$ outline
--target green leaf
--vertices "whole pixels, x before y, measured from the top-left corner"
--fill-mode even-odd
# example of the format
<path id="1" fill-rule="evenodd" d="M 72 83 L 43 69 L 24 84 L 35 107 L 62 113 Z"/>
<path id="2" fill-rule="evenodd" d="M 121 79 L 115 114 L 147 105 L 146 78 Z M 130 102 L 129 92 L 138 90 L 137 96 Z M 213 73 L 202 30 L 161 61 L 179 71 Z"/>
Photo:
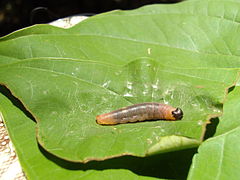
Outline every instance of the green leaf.
<path id="1" fill-rule="evenodd" d="M 169 6 L 151 6 L 133 11 L 117 11 L 94 17 L 89 19 L 69 30 L 62 30 L 49 26 L 50 33 L 47 32 L 47 26 L 37 26 L 20 31 L 1 39 L 0 44 L 0 63 L 0 83 L 6 85 L 31 113 L 37 121 L 37 139 L 44 149 L 57 156 L 68 160 L 86 162 L 92 160 L 100 160 L 125 155 L 143 156 L 194 147 L 198 146 L 205 132 L 205 125 L 210 117 L 221 115 L 222 105 L 228 88 L 233 85 L 237 77 L 238 70 L 231 67 L 239 67 L 237 46 L 239 38 L 237 31 L 238 25 L 233 20 L 221 18 L 199 12 L 194 15 L 190 9 L 194 10 L 201 1 L 191 1 L 186 3 Z M 126 124 L 115 126 L 101 126 L 95 123 L 96 115 L 107 112 L 132 104 L 152 101 L 165 103 L 181 107 L 184 112 L 184 119 L 176 122 L 160 121 Z M 12 62 L 5 63 L 4 57 L 13 58 Z M 222 1 L 219 6 L 224 6 L 226 2 Z M 212 4 L 210 0 L 201 3 Z M 176 17 L 175 10 L 179 13 Z M 163 7 L 167 10 L 162 11 Z"/>
<path id="2" fill-rule="evenodd" d="M 237 155 L 240 150 L 240 146 L 238 141 L 240 134 L 239 105 L 240 107 L 240 88 L 236 86 L 234 90 L 229 94 L 223 110 L 224 114 L 220 119 L 219 127 L 218 125 L 217 130 L 215 137 L 211 138 L 205 142 L 199 147 L 198 154 L 194 156 L 193 163 L 189 175 L 189 179 L 233 179 L 238 179 L 240 174 L 238 170 L 240 159 L 238 155 Z"/>
<path id="3" fill-rule="evenodd" d="M 12 101 L 17 107 L 16 107 L 5 97 L 1 94 L 0 97 L 0 114 L 6 125 L 11 139 L 15 147 L 19 160 L 28 179 L 104 179 L 108 180 L 121 179 L 134 179 L 138 180 L 143 179 L 156 179 L 152 177 L 185 179 L 191 162 L 191 159 L 195 150 L 182 151 L 182 152 L 167 153 L 163 155 L 154 156 L 147 158 L 139 158 L 127 156 L 119 158 L 108 160 L 101 162 L 93 162 L 85 164 L 65 161 L 50 154 L 39 146 L 35 137 L 35 131 L 36 123 L 29 118 L 19 109 L 19 103 L 14 98 Z M 3 93 L 4 89 L 0 87 L 1 92 Z M 8 97 L 12 97 L 6 92 L 3 94 L 8 94 Z"/>
<path id="4" fill-rule="evenodd" d="M 192 180 L 193 179 L 204 179 L 208 180 L 223 179 L 230 179 L 235 180 L 239 179 L 240 174 L 238 168 L 240 164 L 240 159 L 238 155 L 237 155 L 240 150 L 240 146 L 238 144 L 238 139 L 240 135 L 240 131 L 239 127 L 223 135 L 212 138 L 203 143 L 198 150 L 198 154 L 194 156 L 193 161 L 188 179 Z"/>
<path id="5" fill-rule="evenodd" d="M 180 69 L 162 66 L 155 61 L 144 58 L 132 62 L 122 67 L 85 61 L 76 61 L 49 59 L 51 60 L 39 59 L 30 59 L 2 66 L 0 70 L 0 80 L 5 83 L 20 100 L 26 105 L 27 109 L 31 112 L 38 122 L 38 138 L 41 145 L 52 153 L 66 159 L 77 161 L 87 161 L 93 159 L 103 159 L 114 156 L 125 155 L 131 155 L 144 156 L 148 154 L 191 147 L 198 145 L 198 141 L 193 139 L 181 138 L 170 135 L 186 136 L 200 140 L 204 122 L 210 114 L 219 113 L 220 110 L 218 106 L 224 99 L 226 88 L 232 84 L 233 80 L 225 78 L 226 82 L 222 82 L 224 76 L 235 77 L 236 71 L 221 69 L 206 70 L 188 69 Z M 147 101 L 164 102 L 175 105 L 179 103 L 185 114 L 183 120 L 175 122 L 162 121 L 127 124 L 116 126 L 101 126 L 95 123 L 95 115 L 106 112 L 134 103 L 146 102 Z M 161 139 L 160 136 L 166 136 L 166 140 Z M 173 143 L 166 144 L 165 141 L 169 141 Z M 97 72 L 96 79 L 93 75 Z M 215 71 L 219 76 L 215 77 Z M 157 88 L 152 88 L 154 84 Z"/>
<path id="6" fill-rule="evenodd" d="M 224 105 L 224 113 L 222 117 L 220 118 L 220 122 L 217 128 L 217 130 L 215 136 L 221 135 L 229 132 L 232 131 L 240 126 L 239 110 L 240 106 L 240 89 L 239 85 L 237 85 L 232 92 L 228 95 L 226 103 Z"/>

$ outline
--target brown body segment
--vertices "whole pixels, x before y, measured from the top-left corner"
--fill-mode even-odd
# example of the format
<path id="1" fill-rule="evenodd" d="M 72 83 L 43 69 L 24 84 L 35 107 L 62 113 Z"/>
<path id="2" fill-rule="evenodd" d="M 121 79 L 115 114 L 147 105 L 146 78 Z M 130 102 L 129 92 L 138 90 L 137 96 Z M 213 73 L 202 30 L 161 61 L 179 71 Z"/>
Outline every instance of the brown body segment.
<path id="1" fill-rule="evenodd" d="M 98 124 L 109 125 L 119 124 L 124 123 L 141 121 L 150 120 L 160 119 L 171 120 L 179 120 L 183 117 L 183 113 L 181 109 L 179 108 L 175 108 L 171 106 L 166 104 L 154 103 L 144 103 L 140 104 L 137 104 L 129 106 L 124 108 L 100 115 L 96 116 L 96 120 Z"/>

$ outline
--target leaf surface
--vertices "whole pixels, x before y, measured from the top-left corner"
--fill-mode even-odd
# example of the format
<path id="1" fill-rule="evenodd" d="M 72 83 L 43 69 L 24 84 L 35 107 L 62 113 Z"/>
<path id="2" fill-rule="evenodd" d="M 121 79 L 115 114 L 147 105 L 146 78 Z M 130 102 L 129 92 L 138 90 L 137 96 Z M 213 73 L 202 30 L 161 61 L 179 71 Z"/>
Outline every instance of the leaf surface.
<path id="1" fill-rule="evenodd" d="M 214 2 L 206 0 L 202 1 L 191 1 L 180 4 L 164 6 L 158 5 L 145 7 L 134 11 L 116 11 L 90 18 L 71 29 L 65 30 L 49 26 L 49 34 L 46 26 L 37 26 L 20 31 L 0 39 L 0 83 L 6 85 L 33 115 L 37 121 L 37 139 L 44 149 L 57 156 L 67 160 L 85 162 L 92 160 L 100 160 L 125 155 L 144 156 L 194 147 L 199 145 L 205 132 L 205 125 L 211 117 L 220 116 L 222 109 L 222 105 L 227 93 L 227 89 L 235 83 L 239 69 L 238 44 L 239 40 L 238 25 L 235 19 L 227 12 L 226 18 L 220 18 L 219 12 L 213 11 L 210 15 L 204 11 L 193 12 L 200 2 L 208 6 Z M 101 126 L 95 123 L 96 115 L 114 110 L 129 105 L 143 102 L 159 102 L 182 108 L 184 112 L 184 118 L 180 121 L 173 122 L 167 121 L 160 121 L 126 124 L 115 126 Z M 236 3 L 227 3 L 227 1 L 218 1 L 219 7 L 236 6 Z M 5 60 L 5 57 L 10 58 L 10 62 Z"/>

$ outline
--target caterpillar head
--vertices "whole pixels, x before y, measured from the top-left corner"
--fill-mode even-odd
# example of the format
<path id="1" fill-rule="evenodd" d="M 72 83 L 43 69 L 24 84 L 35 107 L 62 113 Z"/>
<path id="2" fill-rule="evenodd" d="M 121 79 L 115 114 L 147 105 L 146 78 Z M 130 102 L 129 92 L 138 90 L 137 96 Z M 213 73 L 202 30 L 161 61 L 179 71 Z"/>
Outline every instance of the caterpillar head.
<path id="1" fill-rule="evenodd" d="M 181 120 L 183 116 L 183 111 L 179 108 L 177 108 L 173 111 L 172 112 L 173 117 L 177 120 Z"/>

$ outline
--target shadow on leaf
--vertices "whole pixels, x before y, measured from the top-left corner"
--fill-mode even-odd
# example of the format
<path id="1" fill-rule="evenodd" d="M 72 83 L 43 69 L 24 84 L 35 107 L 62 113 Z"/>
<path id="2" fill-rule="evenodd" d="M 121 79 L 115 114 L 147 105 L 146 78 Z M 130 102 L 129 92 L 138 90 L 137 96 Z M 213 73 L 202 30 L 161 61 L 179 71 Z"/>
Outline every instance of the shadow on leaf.
<path id="1" fill-rule="evenodd" d="M 66 161 L 55 156 L 49 153 L 45 150 L 39 145 L 39 149 L 46 158 L 60 166 L 66 169 L 73 170 L 84 170 L 82 171 L 91 170 L 96 170 L 119 169 L 125 169 L 129 170 L 138 175 L 145 176 L 155 177 L 159 178 L 176 179 L 186 179 L 188 174 L 192 159 L 193 155 L 197 152 L 197 148 L 166 153 L 147 157 L 122 156 L 122 157 L 115 158 L 102 161 L 92 161 L 85 164 L 81 163 Z"/>
<path id="2" fill-rule="evenodd" d="M 210 122 L 212 123 L 208 124 L 207 123 L 206 130 L 203 140 L 205 140 L 211 137 L 213 137 L 216 131 L 216 129 L 219 123 L 219 118 L 213 118 L 209 120 L 211 121 Z"/>
<path id="3" fill-rule="evenodd" d="M 24 106 L 20 100 L 13 95 L 9 89 L 5 86 L 0 84 L 0 92 L 12 102 L 13 104 L 14 105 L 20 109 L 22 111 L 23 111 L 26 116 L 35 122 L 36 122 L 34 117 L 32 115 Z"/>

